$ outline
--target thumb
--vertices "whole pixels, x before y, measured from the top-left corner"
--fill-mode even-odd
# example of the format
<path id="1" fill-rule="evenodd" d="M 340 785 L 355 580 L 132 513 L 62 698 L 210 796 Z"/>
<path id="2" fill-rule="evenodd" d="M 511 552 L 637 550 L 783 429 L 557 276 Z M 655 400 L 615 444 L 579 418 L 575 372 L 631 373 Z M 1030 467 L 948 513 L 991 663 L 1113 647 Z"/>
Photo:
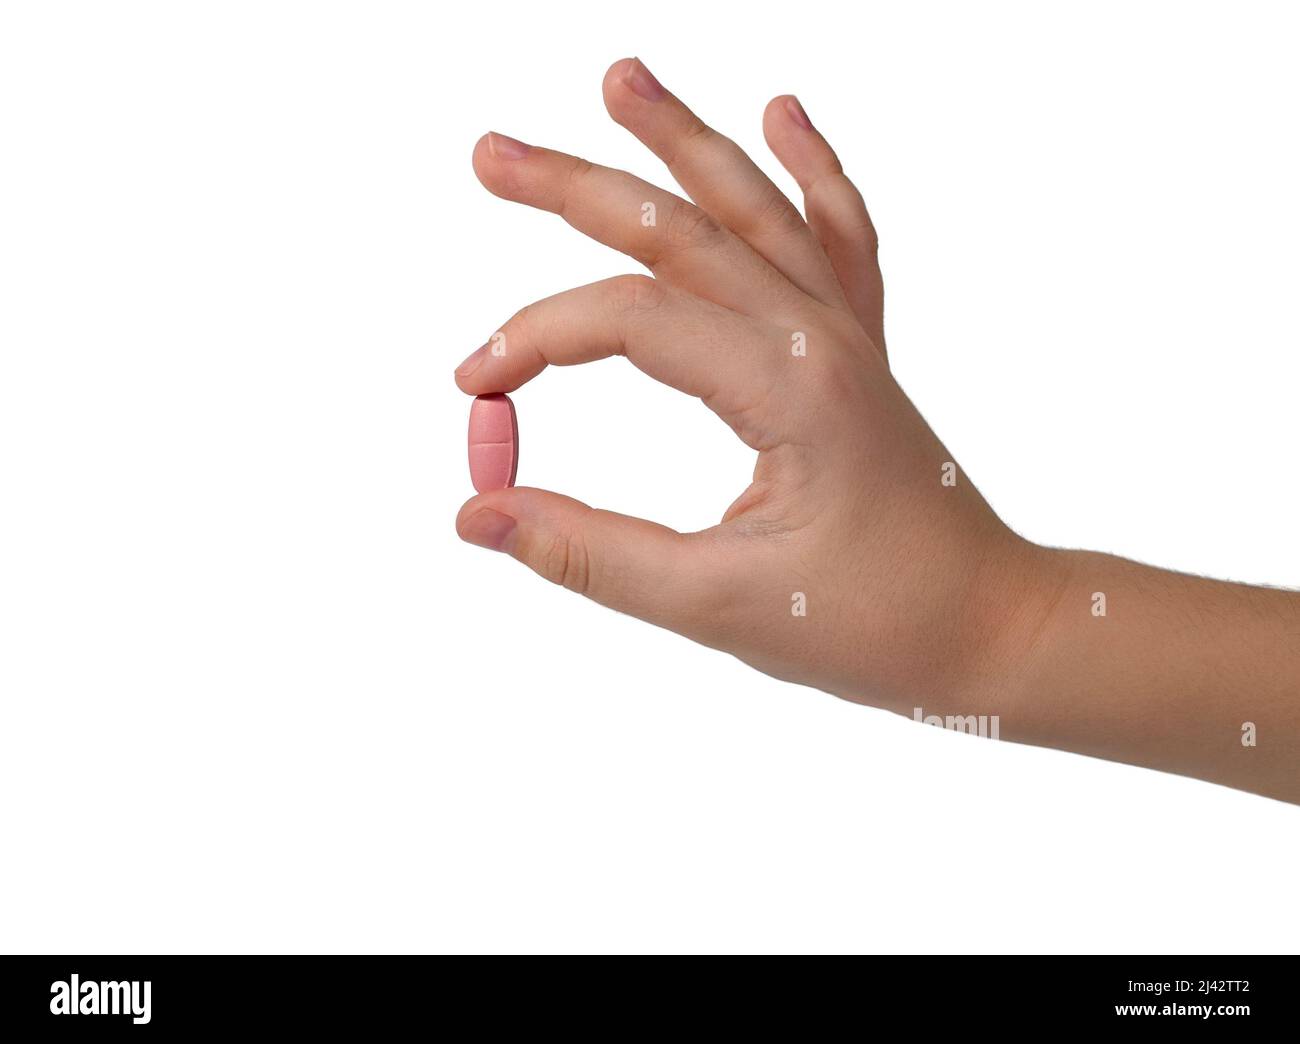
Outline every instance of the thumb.
<path id="1" fill-rule="evenodd" d="M 722 586 L 709 563 L 723 557 L 708 553 L 708 548 L 717 538 L 713 531 L 685 535 L 647 520 L 596 509 L 568 497 L 534 488 L 512 487 L 475 496 L 462 507 L 455 526 L 462 540 L 511 555 L 543 577 L 609 607 L 704 641 L 701 629 L 712 620 L 716 624 Z"/>

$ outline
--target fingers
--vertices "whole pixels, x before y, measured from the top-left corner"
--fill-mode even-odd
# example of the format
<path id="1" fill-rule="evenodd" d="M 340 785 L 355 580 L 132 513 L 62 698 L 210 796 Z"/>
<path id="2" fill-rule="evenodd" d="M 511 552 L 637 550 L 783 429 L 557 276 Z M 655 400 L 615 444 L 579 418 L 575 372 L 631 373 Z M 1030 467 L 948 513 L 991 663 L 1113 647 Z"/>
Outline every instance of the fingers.
<path id="1" fill-rule="evenodd" d="M 694 205 L 626 173 L 543 148 L 529 146 L 498 134 L 487 134 L 475 146 L 473 164 L 480 181 L 495 195 L 561 215 L 568 223 L 589 236 L 640 261 L 667 282 L 690 287 L 694 293 L 745 314 L 770 314 L 797 307 L 801 293 L 751 248 Z"/>
<path id="2" fill-rule="evenodd" d="M 580 287 L 529 305 L 514 316 L 457 370 L 456 379 L 461 390 L 473 395 L 514 391 L 550 365 L 574 365 L 624 353 L 639 369 L 665 384 L 702 399 L 756 449 L 770 445 L 783 427 L 768 411 L 788 346 L 768 325 L 667 286 L 646 275 L 625 275 Z"/>
<path id="3" fill-rule="evenodd" d="M 706 125 L 676 97 L 669 93 L 637 58 L 617 61 L 606 74 L 602 92 L 611 117 L 630 131 L 664 162 L 683 189 L 708 214 L 742 239 L 804 292 L 828 305 L 843 305 L 845 297 L 822 248 L 796 208 L 737 144 Z"/>
<path id="4" fill-rule="evenodd" d="M 715 531 L 686 535 L 644 520 L 591 508 L 573 499 L 542 490 L 519 487 L 479 495 L 463 505 L 456 522 L 457 533 L 468 542 L 507 553 L 547 579 L 612 608 L 706 642 L 711 636 L 711 624 L 719 618 L 718 601 L 726 586 L 715 564 L 720 557 L 713 546 L 720 537 Z"/>
<path id="5" fill-rule="evenodd" d="M 877 258 L 877 237 L 861 195 L 845 174 L 833 150 L 811 123 L 796 97 L 788 95 L 773 99 L 766 108 L 763 122 L 765 138 L 775 155 L 803 189 L 808 224 L 824 248 L 853 311 L 882 354 L 885 350 L 883 327 L 883 284 Z"/>

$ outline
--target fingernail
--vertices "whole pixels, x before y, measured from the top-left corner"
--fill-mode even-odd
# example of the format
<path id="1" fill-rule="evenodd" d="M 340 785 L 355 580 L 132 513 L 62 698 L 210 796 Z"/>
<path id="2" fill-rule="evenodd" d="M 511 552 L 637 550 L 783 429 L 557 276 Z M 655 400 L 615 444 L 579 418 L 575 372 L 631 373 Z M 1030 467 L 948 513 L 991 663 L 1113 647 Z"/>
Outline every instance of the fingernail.
<path id="1" fill-rule="evenodd" d="M 479 367 L 486 355 L 489 345 L 485 344 L 472 353 L 457 367 L 455 372 L 457 376 L 465 377 L 471 374 Z"/>
<path id="2" fill-rule="evenodd" d="M 648 101 L 655 102 L 661 100 L 667 92 L 655 77 L 638 58 L 633 58 L 626 71 L 624 79 L 628 86 L 637 94 Z"/>
<path id="3" fill-rule="evenodd" d="M 513 160 L 523 158 L 529 150 L 529 146 L 509 136 L 495 132 L 488 132 L 488 145 L 493 156 L 500 159 Z"/>
<path id="4" fill-rule="evenodd" d="M 473 515 L 464 523 L 461 534 L 462 539 L 472 544 L 496 551 L 505 551 L 517 524 L 514 518 L 491 509 L 484 508 Z"/>
<path id="5" fill-rule="evenodd" d="M 803 107 L 796 97 L 790 96 L 786 102 L 786 107 L 789 114 L 794 121 L 805 130 L 813 130 L 813 126 Z"/>

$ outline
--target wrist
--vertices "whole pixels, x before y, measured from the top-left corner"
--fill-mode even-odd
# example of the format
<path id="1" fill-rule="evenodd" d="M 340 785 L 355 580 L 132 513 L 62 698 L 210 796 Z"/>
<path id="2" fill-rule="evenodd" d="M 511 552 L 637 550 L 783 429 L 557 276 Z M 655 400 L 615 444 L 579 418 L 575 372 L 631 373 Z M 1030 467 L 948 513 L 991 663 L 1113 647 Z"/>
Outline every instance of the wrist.
<path id="1" fill-rule="evenodd" d="M 954 696 L 961 702 L 981 714 L 1023 719 L 1032 712 L 1035 693 L 1040 690 L 1048 664 L 1055 663 L 1062 603 L 1074 588 L 1080 556 L 1087 553 L 1040 546 L 1007 531 L 1004 538 L 985 556 L 976 575 L 966 610 L 968 618 L 965 681 Z"/>

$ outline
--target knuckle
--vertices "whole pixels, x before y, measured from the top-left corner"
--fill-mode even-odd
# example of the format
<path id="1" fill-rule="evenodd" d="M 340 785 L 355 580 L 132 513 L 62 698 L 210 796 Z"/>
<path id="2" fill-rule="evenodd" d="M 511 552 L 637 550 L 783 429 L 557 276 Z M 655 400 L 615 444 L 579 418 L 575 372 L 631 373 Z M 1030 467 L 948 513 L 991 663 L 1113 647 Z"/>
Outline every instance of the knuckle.
<path id="1" fill-rule="evenodd" d="M 873 223 L 864 211 L 860 227 L 860 233 L 868 250 L 874 254 L 879 253 L 879 238 Z"/>
<path id="2" fill-rule="evenodd" d="M 688 152 L 698 150 L 701 146 L 709 144 L 722 137 L 719 133 L 701 120 L 694 118 L 686 129 L 681 132 L 672 156 L 666 163 L 670 170 L 675 170 Z"/>
<path id="3" fill-rule="evenodd" d="M 537 343 L 539 319 L 537 305 L 533 303 L 520 308 L 507 322 L 501 329 L 509 341 L 524 345 L 531 343 Z"/>
<path id="4" fill-rule="evenodd" d="M 702 120 L 696 118 L 691 120 L 690 125 L 683 131 L 682 136 L 684 142 L 690 144 L 697 144 L 701 142 L 716 142 L 721 143 L 729 141 Z"/>
<path id="5" fill-rule="evenodd" d="M 784 233 L 806 232 L 807 227 L 801 215 L 785 195 L 774 185 L 770 185 L 765 191 L 755 210 L 756 219 L 758 223 Z"/>
<path id="6" fill-rule="evenodd" d="M 590 174 L 594 168 L 594 164 L 590 161 L 580 157 L 575 157 L 572 163 L 569 167 L 567 180 L 569 185 L 572 186 L 580 182 Z"/>
<path id="7" fill-rule="evenodd" d="M 592 162 L 579 157 L 575 157 L 564 178 L 564 185 L 559 210 L 561 216 L 567 218 L 571 211 L 571 205 L 576 194 L 580 189 L 580 183 L 594 170 L 595 166 Z"/>
<path id="8" fill-rule="evenodd" d="M 638 316 L 655 309 L 662 303 L 664 296 L 664 289 L 656 279 L 642 274 L 632 274 L 616 278 L 614 285 L 614 293 L 619 311 L 630 316 Z"/>
<path id="9" fill-rule="evenodd" d="M 879 245 L 878 236 L 861 193 L 842 170 L 829 173 L 816 180 L 805 193 L 806 204 L 809 210 L 819 210 L 825 215 L 839 215 L 837 221 L 843 233 L 856 237 L 872 253 L 877 252 Z"/>
<path id="10" fill-rule="evenodd" d="M 579 533 L 560 533 L 553 536 L 546 545 L 539 564 L 539 572 L 549 581 L 579 594 L 586 594 L 590 583 L 590 559 L 585 543 Z"/>
<path id="11" fill-rule="evenodd" d="M 678 202 L 671 207 L 667 216 L 665 226 L 670 238 L 680 245 L 692 245 L 713 239 L 721 233 L 721 228 L 716 221 L 701 209 L 688 203 Z"/>

